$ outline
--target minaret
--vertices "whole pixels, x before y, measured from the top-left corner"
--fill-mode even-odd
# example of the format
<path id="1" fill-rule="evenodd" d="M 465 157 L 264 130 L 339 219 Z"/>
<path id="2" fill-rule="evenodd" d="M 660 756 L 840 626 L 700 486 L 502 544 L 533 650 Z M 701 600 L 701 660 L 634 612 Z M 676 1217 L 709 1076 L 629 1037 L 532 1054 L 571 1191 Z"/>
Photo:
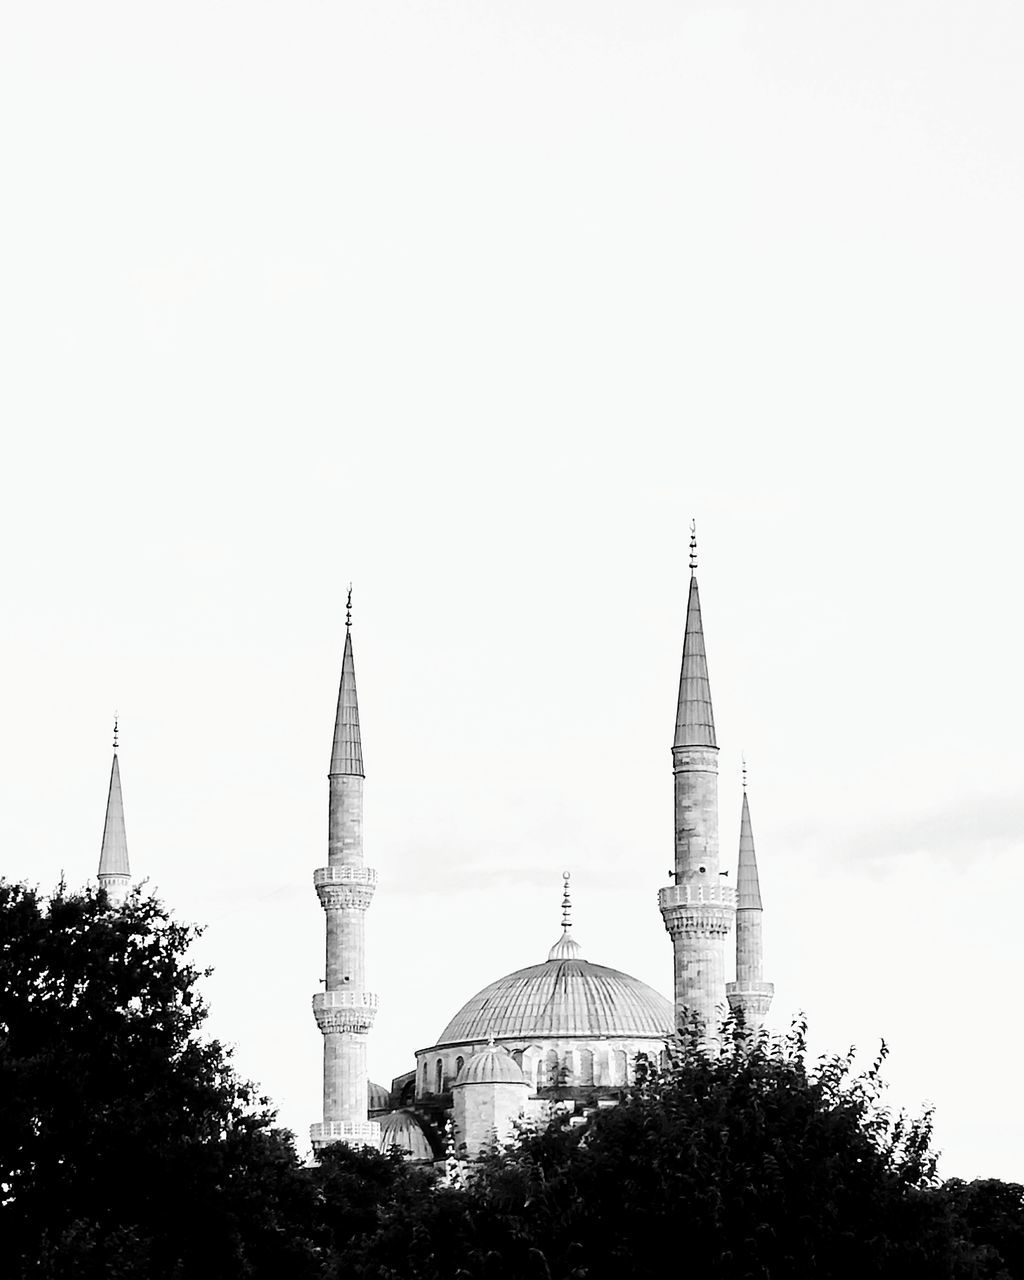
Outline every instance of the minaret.
<path id="1" fill-rule="evenodd" d="M 316 1149 L 340 1140 L 353 1145 L 375 1145 L 379 1138 L 380 1124 L 368 1121 L 367 1036 L 375 1017 L 378 997 L 365 989 L 365 914 L 376 888 L 377 873 L 363 864 L 363 795 L 364 775 L 351 635 L 351 587 L 346 604 L 346 633 L 329 777 L 328 865 L 314 871 L 314 883 L 326 917 L 326 990 L 313 996 L 313 1010 L 324 1041 L 323 1122 L 311 1126 L 311 1140 Z"/>
<path id="2" fill-rule="evenodd" d="M 737 885 L 736 942 L 736 980 L 727 986 L 728 1001 L 733 1011 L 742 1014 L 746 1026 L 754 1031 L 760 1029 L 770 1006 L 774 991 L 773 984 L 763 981 L 762 905 L 747 791 L 746 765 L 744 761 L 743 772 L 743 790 Z"/>
<path id="3" fill-rule="evenodd" d="M 712 1033 L 726 1012 L 725 945 L 735 914 L 735 893 L 719 874 L 718 813 L 718 756 L 698 592 L 695 524 L 691 524 L 690 553 L 691 572 L 674 742 L 672 747 L 675 802 L 675 849 L 674 884 L 659 891 L 659 906 L 674 949 L 674 988 L 677 1025 L 683 1026 L 695 1015 Z"/>
<path id="4" fill-rule="evenodd" d="M 99 887 L 106 890 L 110 903 L 116 907 L 122 904 L 130 886 L 130 873 L 125 828 L 118 756 L 118 721 L 115 715 L 113 738 L 113 756 L 98 872 Z"/>

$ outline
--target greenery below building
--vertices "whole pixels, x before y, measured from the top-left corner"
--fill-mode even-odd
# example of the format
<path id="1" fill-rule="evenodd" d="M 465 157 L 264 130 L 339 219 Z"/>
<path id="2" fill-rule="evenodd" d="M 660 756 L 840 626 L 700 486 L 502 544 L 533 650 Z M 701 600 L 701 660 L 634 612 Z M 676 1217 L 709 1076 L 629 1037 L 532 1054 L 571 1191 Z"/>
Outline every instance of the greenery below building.
<path id="1" fill-rule="evenodd" d="M 205 1011 L 187 953 L 197 931 L 176 923 L 156 900 L 137 893 L 115 911 L 101 894 L 59 891 L 45 900 L 26 886 L 0 881 L 0 1273 L 12 1280 L 193 1280 L 341 1280 L 621 1280 L 673 1276 L 718 1280 L 813 1280 L 818 1277 L 983 1280 L 1024 1277 L 1024 1187 L 992 1180 L 967 1183 L 936 1178 L 930 1116 L 908 1118 L 885 1108 L 881 1074 L 884 1052 L 866 1073 L 855 1070 L 850 1055 L 809 1061 L 802 1025 L 783 1037 L 749 1039 L 734 1023 L 726 1026 L 722 1048 L 711 1052 L 692 1039 L 680 1041 L 667 1070 L 640 1066 L 636 1086 L 622 1102 L 579 1127 L 560 1119 L 469 1169 L 453 1161 L 442 1176 L 405 1165 L 399 1155 L 332 1147 L 314 1169 L 301 1166 L 291 1134 L 277 1129 L 267 1101 L 234 1074 L 226 1050 L 201 1035 Z"/>

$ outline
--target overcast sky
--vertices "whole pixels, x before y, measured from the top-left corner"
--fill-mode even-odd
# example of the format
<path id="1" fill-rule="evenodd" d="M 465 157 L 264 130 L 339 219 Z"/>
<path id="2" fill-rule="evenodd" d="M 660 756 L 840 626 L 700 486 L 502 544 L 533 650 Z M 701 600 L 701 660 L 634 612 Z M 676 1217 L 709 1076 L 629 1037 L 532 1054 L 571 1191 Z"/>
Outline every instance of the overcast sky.
<path id="1" fill-rule="evenodd" d="M 821 1050 L 889 1043 L 893 1102 L 935 1106 L 945 1173 L 1024 1179 L 1024 1125 L 1019 1108 L 1023 795 L 1021 543 L 1024 10 L 1016 0 L 580 0 L 35 3 L 0 10 L 0 419 L 2 871 L 43 885 L 95 875 L 117 706 L 130 859 L 184 919 L 205 922 L 212 1026 L 272 1096 L 303 1145 L 321 1111 L 321 1040 L 309 1007 L 323 969 L 323 922 L 311 875 L 326 859 L 327 772 L 349 580 L 366 766 L 366 856 L 381 878 L 369 919 L 368 975 L 382 1002 L 370 1050 L 372 1076 L 387 1084 L 480 986 L 542 958 L 557 936 L 561 871 L 573 870 L 577 934 L 589 957 L 671 991 L 671 948 L 655 903 L 673 860 L 671 742 L 685 608 L 687 523 L 698 520 L 702 603 L 721 753 L 722 856 L 736 856 L 741 750 L 747 754 L 776 1026 L 804 1009 Z"/>

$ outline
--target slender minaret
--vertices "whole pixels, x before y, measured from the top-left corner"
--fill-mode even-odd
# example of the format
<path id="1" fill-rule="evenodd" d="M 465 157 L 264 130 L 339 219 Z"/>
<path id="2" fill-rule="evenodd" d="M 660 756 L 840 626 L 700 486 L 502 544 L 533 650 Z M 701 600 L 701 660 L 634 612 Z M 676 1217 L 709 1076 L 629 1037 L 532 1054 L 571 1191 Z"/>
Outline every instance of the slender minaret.
<path id="1" fill-rule="evenodd" d="M 118 721 L 115 715 L 113 738 L 113 756 L 98 872 L 99 887 L 106 890 L 111 905 L 119 906 L 124 900 L 130 886 L 130 873 L 125 828 L 118 756 Z"/>
<path id="2" fill-rule="evenodd" d="M 691 524 L 690 553 L 691 573 L 674 742 L 672 747 L 675 802 L 675 849 L 674 884 L 659 891 L 659 906 L 673 944 L 676 1025 L 686 1025 L 694 1015 L 713 1033 L 726 1011 L 725 946 L 735 913 L 735 893 L 719 874 L 718 813 L 718 756 L 698 592 L 695 524 Z"/>
<path id="3" fill-rule="evenodd" d="M 743 790 L 737 885 L 736 940 L 736 980 L 728 984 L 727 993 L 730 1007 L 742 1016 L 747 1027 L 752 1030 L 760 1029 L 770 1006 L 774 991 L 773 983 L 763 981 L 762 905 L 747 791 L 746 763 L 743 767 Z"/>
<path id="4" fill-rule="evenodd" d="M 368 1120 L 367 1036 L 375 1017 L 378 997 L 365 989 L 365 913 L 371 902 L 377 881 L 376 872 L 363 864 L 363 797 L 364 775 L 351 635 L 351 587 L 346 604 L 346 633 L 329 777 L 328 865 L 314 871 L 314 883 L 326 917 L 326 990 L 313 996 L 314 1013 L 324 1041 L 323 1122 L 311 1126 L 311 1140 L 316 1149 L 340 1140 L 353 1145 L 374 1145 L 379 1139 L 380 1125 Z"/>

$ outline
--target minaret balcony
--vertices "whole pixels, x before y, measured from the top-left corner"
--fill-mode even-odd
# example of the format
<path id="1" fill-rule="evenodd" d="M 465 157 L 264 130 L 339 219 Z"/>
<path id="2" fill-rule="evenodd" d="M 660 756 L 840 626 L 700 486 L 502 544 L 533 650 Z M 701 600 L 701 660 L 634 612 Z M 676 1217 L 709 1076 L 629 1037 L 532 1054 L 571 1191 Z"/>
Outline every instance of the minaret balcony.
<path id="1" fill-rule="evenodd" d="M 343 1032 L 366 1033 L 372 1027 L 379 1003 L 379 996 L 372 992 L 345 990 L 337 990 L 315 993 L 312 999 L 313 1012 L 322 1034 Z"/>
<path id="2" fill-rule="evenodd" d="M 736 892 L 733 886 L 723 883 L 720 877 L 714 883 L 685 882 L 665 887 L 659 891 L 659 907 L 664 912 L 666 908 L 702 903 L 719 905 L 729 909 L 735 909 Z"/>
<path id="3" fill-rule="evenodd" d="M 659 893 L 659 907 L 667 930 L 673 938 L 681 936 L 724 936 L 730 932 L 735 918 L 735 889 L 720 882 L 716 883 L 686 883 L 664 887 Z"/>
<path id="4" fill-rule="evenodd" d="M 310 1133 L 312 1145 L 317 1150 L 334 1143 L 341 1142 L 351 1145 L 359 1145 L 376 1146 L 380 1139 L 380 1125 L 377 1121 L 354 1122 L 331 1121 L 311 1125 Z"/>
<path id="5" fill-rule="evenodd" d="M 314 882 L 322 907 L 326 910 L 349 909 L 366 910 L 371 904 L 377 884 L 377 872 L 371 868 L 363 866 L 340 865 L 317 868 L 314 872 Z"/>

